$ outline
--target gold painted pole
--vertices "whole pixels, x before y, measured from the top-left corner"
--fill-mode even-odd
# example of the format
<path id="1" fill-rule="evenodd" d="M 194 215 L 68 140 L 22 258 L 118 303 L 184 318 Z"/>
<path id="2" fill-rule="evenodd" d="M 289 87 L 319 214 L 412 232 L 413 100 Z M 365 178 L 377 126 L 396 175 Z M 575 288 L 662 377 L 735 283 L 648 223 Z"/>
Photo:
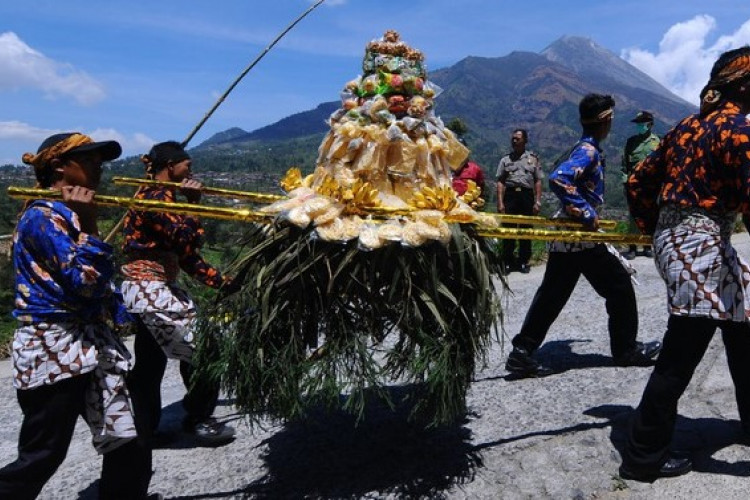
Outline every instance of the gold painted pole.
<path id="1" fill-rule="evenodd" d="M 218 188 L 203 186 L 201 190 L 202 194 L 213 196 L 217 196 L 233 198 L 242 198 L 259 203 L 272 203 L 287 198 L 286 196 L 255 192 Z M 181 184 L 176 182 L 162 181 L 116 176 L 112 178 L 112 182 L 117 185 L 144 186 L 157 186 L 170 187 L 179 189 Z"/>
<path id="2" fill-rule="evenodd" d="M 652 245 L 652 238 L 646 235 L 606 232 L 561 230 L 529 229 L 501 228 L 477 228 L 477 235 L 485 237 L 521 239 L 536 240 L 574 242 L 584 241 L 618 243 L 632 245 Z"/>
<path id="3" fill-rule="evenodd" d="M 102 195 L 96 194 L 94 200 L 101 206 L 111 206 L 144 211 L 164 212 L 195 216 L 200 216 L 217 219 L 247 222 L 269 223 L 273 220 L 274 214 L 240 208 L 221 207 L 186 203 L 177 203 Z M 61 191 L 33 188 L 22 188 L 10 186 L 7 191 L 8 195 L 13 198 L 24 199 L 62 199 Z"/>
<path id="4" fill-rule="evenodd" d="M 537 216 L 530 216 L 506 214 L 497 214 L 487 213 L 498 219 L 500 223 L 531 225 L 548 225 L 552 226 L 585 229 L 585 226 L 580 222 L 568 219 L 553 219 Z M 610 230 L 615 229 L 617 225 L 617 221 L 613 220 L 599 220 L 599 227 L 605 230 Z"/>
<path id="5" fill-rule="evenodd" d="M 510 224 L 539 225 L 585 229 L 582 223 L 567 219 L 551 219 L 539 216 L 530 216 L 506 214 L 484 213 L 496 218 L 499 222 Z M 286 196 L 255 192 L 208 187 L 204 186 L 201 191 L 207 195 L 242 198 L 259 203 L 272 203 L 287 198 Z M 137 187 L 144 186 L 162 186 L 179 188 L 180 183 L 116 176 L 112 178 L 112 182 L 119 185 L 128 185 Z M 373 207 L 367 211 L 374 215 L 383 215 L 387 216 L 404 215 L 411 213 L 415 210 L 411 208 Z M 617 221 L 612 220 L 599 220 L 599 227 L 606 230 L 616 229 Z M 446 216 L 449 222 L 450 216 Z"/>
<path id="6" fill-rule="evenodd" d="M 264 212 L 241 208 L 221 207 L 184 203 L 175 203 L 101 195 L 96 195 L 95 199 L 101 206 L 114 206 L 143 211 L 165 212 L 243 222 L 271 223 L 276 215 Z M 477 234 L 483 237 L 525 239 L 543 241 L 587 241 L 642 245 L 652 244 L 649 236 L 608 232 L 536 229 L 496 228 L 477 227 Z M 61 192 L 45 189 L 15 187 L 11 186 L 6 190 L 10 197 L 20 199 L 62 199 Z"/>

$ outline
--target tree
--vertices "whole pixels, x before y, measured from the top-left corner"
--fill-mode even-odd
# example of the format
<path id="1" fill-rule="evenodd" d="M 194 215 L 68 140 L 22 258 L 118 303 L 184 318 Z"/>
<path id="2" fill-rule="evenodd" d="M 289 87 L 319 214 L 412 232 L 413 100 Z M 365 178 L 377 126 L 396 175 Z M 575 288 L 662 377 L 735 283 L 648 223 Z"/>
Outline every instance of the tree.
<path id="1" fill-rule="evenodd" d="M 460 137 L 468 132 L 468 127 L 462 119 L 458 117 L 451 119 L 451 121 L 445 126 Z"/>

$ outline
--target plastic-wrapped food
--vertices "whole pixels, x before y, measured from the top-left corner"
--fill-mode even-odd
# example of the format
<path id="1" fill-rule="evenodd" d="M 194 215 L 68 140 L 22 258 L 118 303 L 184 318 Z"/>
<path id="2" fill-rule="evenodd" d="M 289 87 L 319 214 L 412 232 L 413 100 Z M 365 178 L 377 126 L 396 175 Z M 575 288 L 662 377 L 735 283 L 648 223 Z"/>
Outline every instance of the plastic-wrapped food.
<path id="1" fill-rule="evenodd" d="M 330 199 L 323 197 L 316 197 L 306 201 L 304 205 L 309 215 L 313 218 L 327 210 L 332 204 L 332 202 Z"/>
<path id="2" fill-rule="evenodd" d="M 297 206 L 288 211 L 281 216 L 286 219 L 293 224 L 298 227 L 303 228 L 307 227 L 311 223 L 311 219 L 307 211 L 304 206 Z"/>
<path id="3" fill-rule="evenodd" d="M 384 243 L 380 238 L 378 234 L 378 227 L 371 223 L 364 223 L 360 229 L 359 234 L 359 248 L 366 250 L 373 250 L 382 247 Z"/>
<path id="4" fill-rule="evenodd" d="M 431 105 L 430 101 L 420 96 L 415 96 L 410 99 L 408 103 L 407 112 L 410 117 L 424 117 L 428 110 Z"/>
<path id="5" fill-rule="evenodd" d="M 478 213 L 475 222 L 479 225 L 483 227 L 492 228 L 496 228 L 500 226 L 498 218 L 488 214 Z"/>
<path id="6" fill-rule="evenodd" d="M 439 241 L 442 243 L 447 245 L 450 241 L 452 236 L 452 232 L 450 227 L 445 221 L 441 221 L 437 227 L 439 232 Z"/>
<path id="7" fill-rule="evenodd" d="M 437 210 L 417 210 L 413 215 L 415 221 L 421 221 L 436 227 L 443 221 L 444 217 L 444 212 Z"/>
<path id="8" fill-rule="evenodd" d="M 402 238 L 402 244 L 413 247 L 419 247 L 427 242 L 427 238 L 418 230 L 417 223 L 412 221 L 409 221 L 404 224 Z"/>
<path id="9" fill-rule="evenodd" d="M 356 216 L 347 217 L 342 219 L 343 223 L 343 235 L 346 240 L 350 240 L 359 237 L 361 229 L 362 229 L 364 222 L 360 217 L 355 215 Z"/>
<path id="10" fill-rule="evenodd" d="M 438 227 L 428 224 L 423 221 L 416 221 L 415 223 L 416 229 L 421 235 L 428 239 L 433 240 L 438 240 L 440 237 L 440 232 Z"/>
<path id="11" fill-rule="evenodd" d="M 340 219 L 336 219 L 327 224 L 316 227 L 316 233 L 322 240 L 332 242 L 342 242 L 352 238 L 347 238 L 344 222 Z"/>
<path id="12" fill-rule="evenodd" d="M 422 94 L 425 98 L 432 99 L 436 98 L 438 96 L 442 93 L 442 88 L 430 81 L 425 81 L 423 85 Z"/>
<path id="13" fill-rule="evenodd" d="M 313 221 L 316 226 L 324 225 L 329 223 L 337 219 L 341 214 L 343 210 L 343 206 L 341 204 L 335 203 L 329 205 L 325 210 L 317 212 L 316 215 L 310 214 Z"/>
<path id="14" fill-rule="evenodd" d="M 296 207 L 301 206 L 304 201 L 304 199 L 300 197 L 291 197 L 289 198 L 280 200 L 269 205 L 263 206 L 260 211 L 273 214 L 282 212 L 290 210 Z"/>
<path id="15" fill-rule="evenodd" d="M 456 207 L 451 210 L 448 214 L 448 218 L 453 221 L 461 223 L 470 223 L 477 219 L 478 213 L 461 201 L 459 199 Z"/>
<path id="16" fill-rule="evenodd" d="M 391 95 L 387 98 L 388 106 L 388 110 L 396 116 L 400 116 L 406 113 L 408 107 L 408 103 L 403 95 L 394 94 L 396 95 Z"/>
<path id="17" fill-rule="evenodd" d="M 377 92 L 380 82 L 379 76 L 376 74 L 370 74 L 365 77 L 361 81 L 358 89 L 358 93 L 360 97 L 365 97 L 375 95 Z"/>
<path id="18" fill-rule="evenodd" d="M 383 240 L 392 241 L 400 241 L 402 237 L 402 229 L 401 224 L 397 221 L 389 221 L 382 224 L 378 227 L 378 237 Z"/>

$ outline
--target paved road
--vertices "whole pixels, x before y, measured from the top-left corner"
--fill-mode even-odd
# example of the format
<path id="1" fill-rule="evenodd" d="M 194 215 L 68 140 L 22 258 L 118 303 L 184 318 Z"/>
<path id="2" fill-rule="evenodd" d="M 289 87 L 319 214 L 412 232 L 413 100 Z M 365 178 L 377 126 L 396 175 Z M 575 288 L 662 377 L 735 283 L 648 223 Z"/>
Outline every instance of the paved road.
<path id="1" fill-rule="evenodd" d="M 364 423 L 355 428 L 346 415 L 314 415 L 300 424 L 269 423 L 251 429 L 238 420 L 238 440 L 219 449 L 198 448 L 189 438 L 179 435 L 181 385 L 176 365 L 170 364 L 163 389 L 166 407 L 162 431 L 175 434 L 173 442 L 155 451 L 155 472 L 151 488 L 170 498 L 193 499 L 224 498 L 387 498 L 420 497 L 457 499 L 598 498 L 692 498 L 746 499 L 750 483 L 750 448 L 736 443 L 739 431 L 735 403 L 719 335 L 713 341 L 681 403 L 675 445 L 693 454 L 697 470 L 686 476 L 647 484 L 621 480 L 616 474 L 625 421 L 639 399 L 651 369 L 613 367 L 610 358 L 603 301 L 582 281 L 538 354 L 558 372 L 541 380 L 507 380 L 503 366 L 509 337 L 516 333 L 543 273 L 543 266 L 536 266 L 528 276 L 515 273 L 509 277 L 511 292 L 504 294 L 504 339 L 493 347 L 486 367 L 479 372 L 469 394 L 470 416 L 449 429 L 423 430 L 411 425 L 403 419 L 403 412 L 371 407 Z M 44 499 L 95 498 L 100 460 L 91 448 L 87 428 L 80 422 L 68 458 L 42 493 Z M 642 340 L 660 339 L 666 324 L 663 286 L 650 260 L 640 257 L 633 262 L 639 271 L 638 297 Z M 20 414 L 9 379 L 9 361 L 0 364 L 0 460 L 5 463 L 14 457 Z M 746 234 L 735 236 L 735 243 L 743 254 L 750 257 L 750 239 Z M 228 420 L 237 419 L 227 401 L 218 410 Z"/>

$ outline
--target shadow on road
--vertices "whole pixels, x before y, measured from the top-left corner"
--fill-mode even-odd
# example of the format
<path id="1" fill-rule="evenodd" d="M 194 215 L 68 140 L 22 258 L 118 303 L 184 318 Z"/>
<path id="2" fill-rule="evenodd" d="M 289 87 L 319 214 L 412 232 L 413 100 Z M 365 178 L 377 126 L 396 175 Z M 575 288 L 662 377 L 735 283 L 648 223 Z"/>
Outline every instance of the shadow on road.
<path id="1" fill-rule="evenodd" d="M 471 433 L 462 423 L 430 429 L 407 419 L 411 407 L 401 405 L 393 410 L 382 405 L 368 404 L 363 420 L 357 424 L 354 416 L 340 412 L 330 413 L 321 411 L 300 422 L 290 423 L 264 443 L 267 447 L 264 456 L 267 472 L 262 478 L 248 485 L 244 493 L 253 498 L 301 498 L 314 497 L 357 498 L 377 490 L 380 494 L 407 497 L 443 498 L 451 486 L 472 480 L 477 468 L 482 466 L 481 459 L 471 446 Z M 399 393 L 407 388 L 391 388 L 393 401 L 401 400 Z"/>
<path id="2" fill-rule="evenodd" d="M 693 468 L 695 472 L 726 475 L 741 477 L 750 477 L 750 460 L 742 460 L 734 462 L 714 458 L 715 454 L 728 447 L 737 445 L 741 440 L 742 434 L 739 422 L 716 418 L 691 418 L 678 416 L 671 449 L 681 454 L 690 456 L 693 461 Z M 627 406 L 611 405 L 604 405 L 586 410 L 585 414 L 605 419 L 611 427 L 610 439 L 613 445 L 621 455 L 626 439 L 628 422 L 633 409 Z"/>

